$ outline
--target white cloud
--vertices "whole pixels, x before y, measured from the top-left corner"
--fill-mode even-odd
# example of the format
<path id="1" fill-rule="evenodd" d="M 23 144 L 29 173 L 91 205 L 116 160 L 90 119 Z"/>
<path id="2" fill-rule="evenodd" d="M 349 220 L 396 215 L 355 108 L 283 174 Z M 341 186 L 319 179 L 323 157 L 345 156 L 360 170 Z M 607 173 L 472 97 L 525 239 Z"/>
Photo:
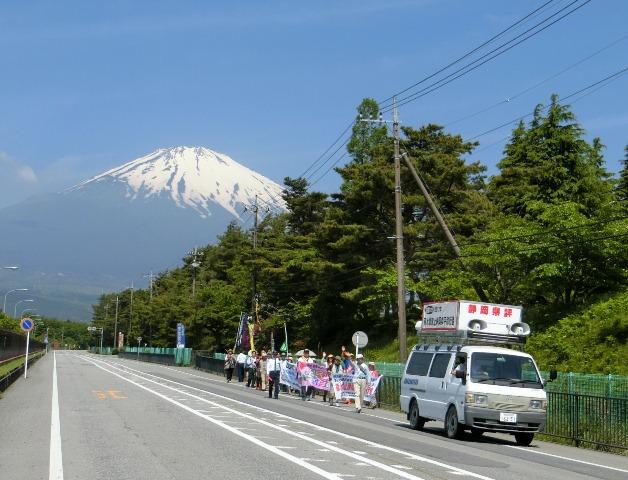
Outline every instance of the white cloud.
<path id="1" fill-rule="evenodd" d="M 4 152 L 0 152 L 0 172 L 2 172 L 2 183 L 14 182 L 16 180 L 30 184 L 37 184 L 38 179 L 33 169 L 29 165 L 23 164 L 17 161 Z"/>

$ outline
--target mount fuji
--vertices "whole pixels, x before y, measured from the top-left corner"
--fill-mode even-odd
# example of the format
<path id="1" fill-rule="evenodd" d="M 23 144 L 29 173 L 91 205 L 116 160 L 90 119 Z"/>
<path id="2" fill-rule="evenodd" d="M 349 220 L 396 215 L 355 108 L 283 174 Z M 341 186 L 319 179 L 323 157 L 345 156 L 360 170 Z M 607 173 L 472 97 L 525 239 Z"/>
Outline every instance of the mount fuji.
<path id="1" fill-rule="evenodd" d="M 202 147 L 175 147 L 159 150 L 107 171 L 59 193 L 40 196 L 0 210 L 0 226 L 11 234 L 0 235 L 0 261 L 20 265 L 21 271 L 0 277 L 0 291 L 23 286 L 29 289 L 28 298 L 33 298 L 40 314 L 86 320 L 91 317 L 91 305 L 102 291 L 121 289 L 133 282 L 141 284 L 142 275 L 151 270 L 155 272 L 176 266 L 192 246 L 213 243 L 232 220 L 246 227 L 250 213 L 245 210 L 257 201 L 261 210 L 285 211 L 281 188 L 277 183 L 246 167 L 224 154 Z"/>

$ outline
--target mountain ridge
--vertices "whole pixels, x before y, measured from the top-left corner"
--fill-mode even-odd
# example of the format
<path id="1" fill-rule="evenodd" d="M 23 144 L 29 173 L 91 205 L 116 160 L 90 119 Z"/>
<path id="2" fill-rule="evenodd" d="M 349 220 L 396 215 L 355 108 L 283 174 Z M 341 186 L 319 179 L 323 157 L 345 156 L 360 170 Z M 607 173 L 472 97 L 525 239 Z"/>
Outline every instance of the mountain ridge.
<path id="1" fill-rule="evenodd" d="M 204 147 L 176 147 L 160 149 L 104 172 L 60 192 L 43 195 L 0 209 L 0 225 L 11 235 L 0 235 L 0 260 L 23 267 L 13 276 L 0 276 L 0 291 L 25 287 L 40 306 L 39 313 L 63 318 L 84 319 L 91 317 L 91 306 L 101 292 L 122 288 L 134 280 L 138 284 L 147 272 L 164 270 L 179 262 L 193 246 L 212 244 L 232 221 L 245 226 L 244 212 L 256 201 L 276 212 L 285 209 L 279 185 L 227 156 Z"/>

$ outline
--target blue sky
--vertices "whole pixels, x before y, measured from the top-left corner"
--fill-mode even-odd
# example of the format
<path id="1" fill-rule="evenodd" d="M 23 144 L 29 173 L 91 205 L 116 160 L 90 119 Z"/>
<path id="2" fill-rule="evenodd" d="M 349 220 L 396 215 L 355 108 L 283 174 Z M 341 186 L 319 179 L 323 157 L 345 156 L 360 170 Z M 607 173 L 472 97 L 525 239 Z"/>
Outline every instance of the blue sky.
<path id="1" fill-rule="evenodd" d="M 544 2 L 406 0 L 354 0 L 309 2 L 112 0 L 105 2 L 4 0 L 0 6 L 0 208 L 35 194 L 60 190 L 90 176 L 164 146 L 202 145 L 224 153 L 281 183 L 284 176 L 299 176 L 330 144 L 355 116 L 355 108 L 365 96 L 382 100 L 416 82 L 487 39 Z M 429 122 L 447 125 L 525 90 L 628 34 L 628 2 L 621 0 L 594 0 L 574 14 L 466 76 L 400 109 L 402 123 L 414 126 Z M 536 103 L 548 101 L 551 91 L 565 96 L 628 65 L 628 37 L 535 89 L 489 111 L 451 125 L 450 130 L 470 137 L 531 111 Z M 599 136 L 607 147 L 605 155 L 609 170 L 618 171 L 628 137 L 628 74 L 572 104 L 589 137 Z M 508 128 L 480 137 L 481 144 L 473 158 L 481 160 L 494 173 Z M 315 187 L 333 192 L 340 182 L 333 171 L 320 180 Z M 554 0 L 552 13 L 572 0 Z"/>

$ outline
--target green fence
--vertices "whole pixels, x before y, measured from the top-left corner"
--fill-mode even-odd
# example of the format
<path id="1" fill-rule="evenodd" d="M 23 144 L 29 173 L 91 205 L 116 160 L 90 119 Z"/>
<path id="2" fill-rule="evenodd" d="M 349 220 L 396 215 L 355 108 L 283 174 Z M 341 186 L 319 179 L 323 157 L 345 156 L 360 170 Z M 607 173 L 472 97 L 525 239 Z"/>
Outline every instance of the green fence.
<path id="1" fill-rule="evenodd" d="M 150 347 L 128 347 L 119 353 L 120 357 L 155 363 L 161 363 L 169 365 L 186 366 L 191 365 L 192 357 L 192 348 L 172 348 Z"/>
<path id="2" fill-rule="evenodd" d="M 103 347 L 102 349 L 99 347 L 90 347 L 90 352 L 92 353 L 106 355 L 111 355 L 113 350 L 112 347 Z"/>

